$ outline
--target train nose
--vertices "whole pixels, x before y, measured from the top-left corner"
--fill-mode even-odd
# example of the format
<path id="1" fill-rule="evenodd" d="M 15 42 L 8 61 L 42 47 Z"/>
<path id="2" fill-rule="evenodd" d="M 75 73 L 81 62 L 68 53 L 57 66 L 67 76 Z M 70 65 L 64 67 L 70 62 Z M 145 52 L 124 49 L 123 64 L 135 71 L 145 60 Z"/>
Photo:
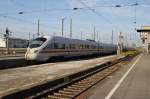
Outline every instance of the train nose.
<path id="1" fill-rule="evenodd" d="M 29 60 L 29 50 L 27 50 L 25 54 L 25 59 L 28 60 Z"/>
<path id="2" fill-rule="evenodd" d="M 34 52 L 37 50 L 29 50 L 31 49 L 27 50 L 26 54 L 25 55 L 25 59 L 28 60 L 36 60 L 37 56 L 38 55 Z"/>

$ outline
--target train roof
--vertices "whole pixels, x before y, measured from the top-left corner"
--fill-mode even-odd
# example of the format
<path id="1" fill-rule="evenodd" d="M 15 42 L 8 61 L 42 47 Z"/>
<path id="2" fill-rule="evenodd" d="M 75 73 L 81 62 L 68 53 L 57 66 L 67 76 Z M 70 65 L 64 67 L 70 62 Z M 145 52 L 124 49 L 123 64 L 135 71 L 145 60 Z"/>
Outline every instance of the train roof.
<path id="1" fill-rule="evenodd" d="M 116 45 L 105 43 L 99 43 L 94 41 L 84 40 L 76 39 L 64 37 L 56 36 L 51 36 L 53 37 L 47 36 L 43 36 L 46 38 L 51 40 L 51 41 L 60 43 L 61 41 L 61 43 L 70 44 L 70 43 L 73 44 L 77 44 L 75 43 L 79 44 L 92 45 L 96 46 L 97 45 L 99 44 L 103 46 L 112 46 L 110 47 L 115 46 L 116 46 Z"/>

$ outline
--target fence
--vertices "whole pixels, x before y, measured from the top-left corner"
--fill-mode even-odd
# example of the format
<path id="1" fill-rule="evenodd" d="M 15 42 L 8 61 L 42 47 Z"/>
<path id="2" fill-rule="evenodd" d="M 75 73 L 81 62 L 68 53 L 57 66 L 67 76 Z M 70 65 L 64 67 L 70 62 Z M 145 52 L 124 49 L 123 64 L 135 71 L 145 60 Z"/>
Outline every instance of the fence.
<path id="1" fill-rule="evenodd" d="M 7 52 L 7 48 L 0 48 L 0 55 L 4 55 L 13 54 L 13 55 L 18 54 L 25 54 L 25 53 L 27 49 L 25 48 L 9 48 L 9 52 Z"/>

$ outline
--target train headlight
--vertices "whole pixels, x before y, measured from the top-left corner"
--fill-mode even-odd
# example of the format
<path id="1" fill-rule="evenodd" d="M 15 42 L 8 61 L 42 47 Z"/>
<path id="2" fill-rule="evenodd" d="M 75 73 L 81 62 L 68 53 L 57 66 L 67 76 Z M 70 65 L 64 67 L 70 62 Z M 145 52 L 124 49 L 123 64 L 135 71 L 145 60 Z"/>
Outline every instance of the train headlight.
<path id="1" fill-rule="evenodd" d="M 38 51 L 39 50 L 35 50 L 34 53 L 37 53 Z"/>

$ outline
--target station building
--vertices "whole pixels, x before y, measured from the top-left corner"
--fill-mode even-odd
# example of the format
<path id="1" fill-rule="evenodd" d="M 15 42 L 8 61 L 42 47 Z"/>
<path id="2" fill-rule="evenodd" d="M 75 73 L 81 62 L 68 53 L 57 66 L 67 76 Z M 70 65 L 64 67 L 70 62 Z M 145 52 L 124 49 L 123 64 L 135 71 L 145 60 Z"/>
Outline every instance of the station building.
<path id="1" fill-rule="evenodd" d="M 28 44 L 28 40 L 19 38 L 9 38 L 8 43 L 9 48 L 27 48 Z M 0 38 L 0 48 L 6 48 L 7 47 L 7 43 L 5 38 Z"/>
<path id="2" fill-rule="evenodd" d="M 137 29 L 137 32 L 141 33 L 140 34 L 141 39 L 142 41 L 143 47 L 145 50 L 145 51 L 150 53 L 150 26 L 142 26 L 141 28 Z"/>

